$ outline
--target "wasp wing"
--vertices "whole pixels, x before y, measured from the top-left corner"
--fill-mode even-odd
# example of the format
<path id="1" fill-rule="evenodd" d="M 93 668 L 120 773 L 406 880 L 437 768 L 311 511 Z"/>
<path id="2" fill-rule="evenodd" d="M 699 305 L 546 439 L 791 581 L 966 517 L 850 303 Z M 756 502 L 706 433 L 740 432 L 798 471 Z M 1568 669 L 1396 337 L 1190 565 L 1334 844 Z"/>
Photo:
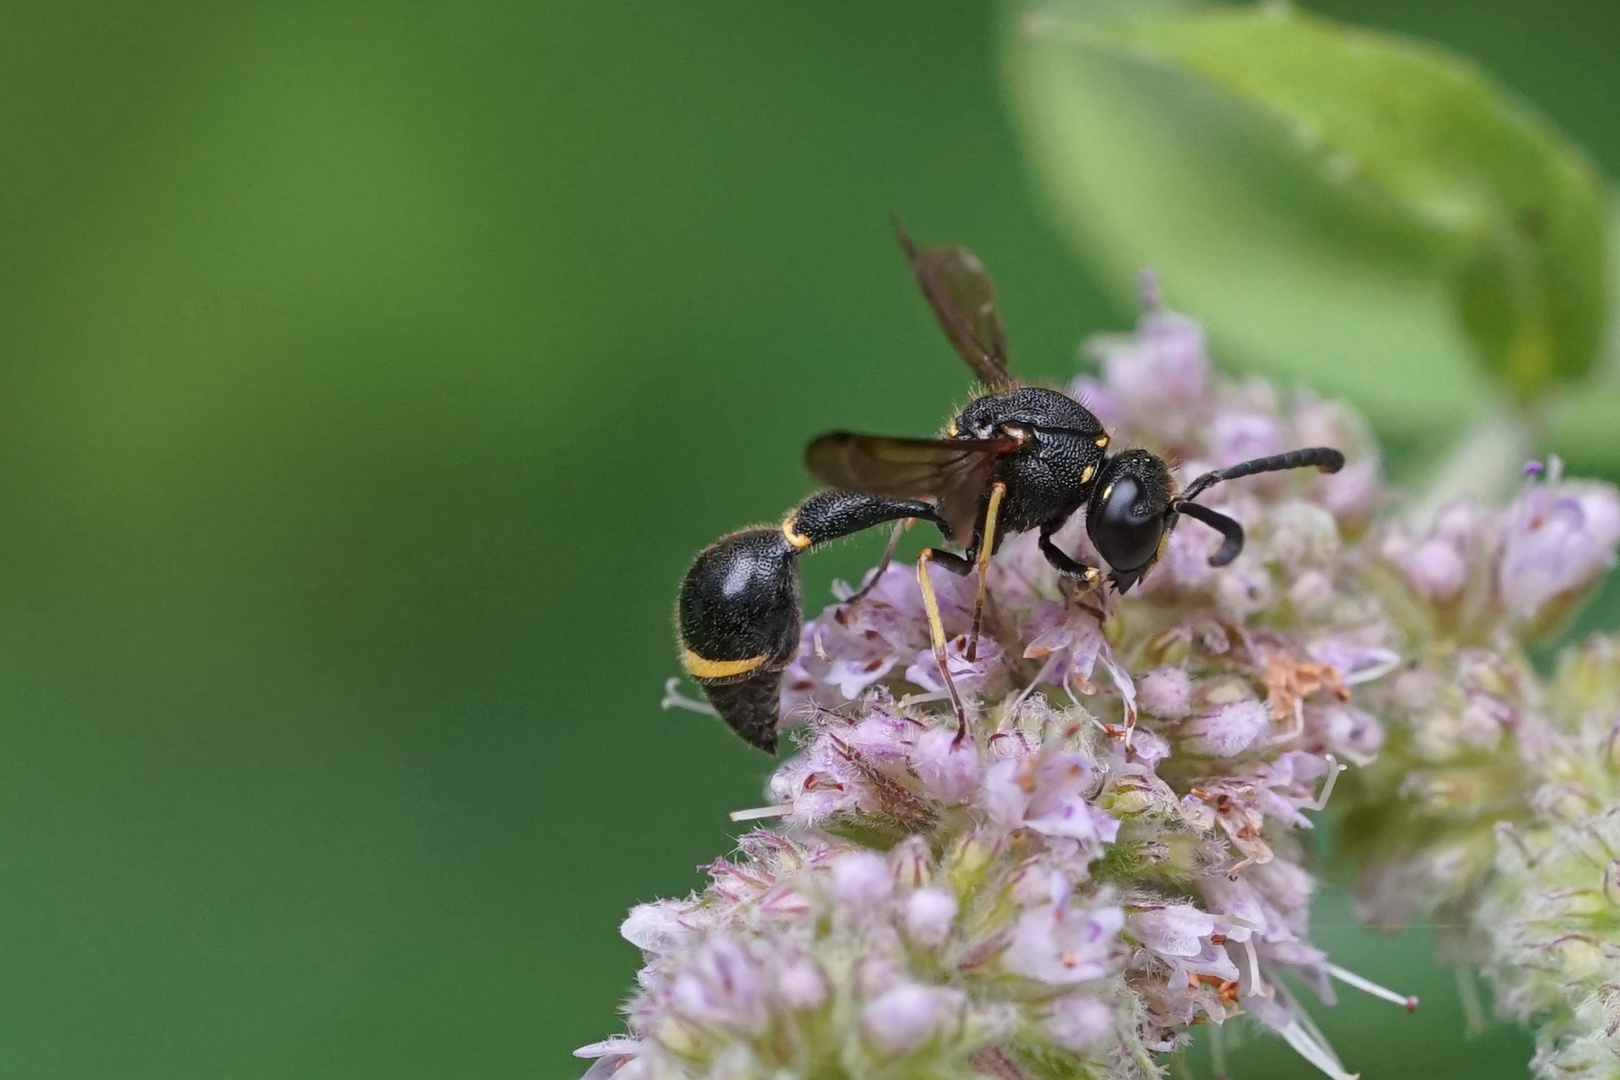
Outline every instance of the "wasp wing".
<path id="1" fill-rule="evenodd" d="M 817 437 L 806 449 L 806 466 L 819 482 L 831 487 L 899 498 L 931 498 L 951 530 L 951 539 L 961 541 L 972 534 L 996 462 L 1021 444 L 1011 437 L 984 439 L 909 439 L 836 432 Z"/>
<path id="2" fill-rule="evenodd" d="M 919 248 L 896 221 L 896 234 L 925 296 L 954 348 L 987 388 L 1006 387 L 1013 382 L 1007 363 L 1004 327 L 996 310 L 994 287 L 980 260 L 966 249 L 955 245 Z"/>

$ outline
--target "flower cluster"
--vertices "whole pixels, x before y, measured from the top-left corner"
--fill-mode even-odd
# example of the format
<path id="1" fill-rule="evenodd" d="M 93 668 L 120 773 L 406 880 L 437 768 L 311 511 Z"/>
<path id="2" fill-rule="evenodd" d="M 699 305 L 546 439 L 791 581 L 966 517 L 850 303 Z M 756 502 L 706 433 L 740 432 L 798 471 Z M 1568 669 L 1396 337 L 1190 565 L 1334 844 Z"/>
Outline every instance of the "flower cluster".
<path id="1" fill-rule="evenodd" d="M 1557 461 L 1528 466 L 1525 487 L 1506 509 L 1491 510 L 1460 501 L 1444 508 L 1427 528 L 1389 527 L 1380 546 L 1382 569 L 1369 575 L 1371 587 L 1381 592 L 1409 659 L 1398 676 L 1371 690 L 1369 700 L 1391 731 L 1386 753 L 1351 784 L 1344 832 L 1347 850 L 1361 862 L 1360 904 L 1364 917 L 1386 926 L 1435 911 L 1453 962 L 1481 967 L 1496 991 L 1499 1012 L 1539 1023 L 1537 1071 L 1547 1078 L 1612 1076 L 1620 1051 L 1620 767 L 1614 743 L 1620 735 L 1620 670 L 1613 641 L 1599 638 L 1564 657 L 1553 679 L 1538 675 L 1525 646 L 1553 632 L 1613 562 L 1620 537 L 1620 495 L 1608 484 L 1564 480 Z"/>
<path id="2" fill-rule="evenodd" d="M 1525 818 L 1538 777 L 1526 765 L 1552 735 L 1546 688 L 1532 666 L 1524 645 L 1556 629 L 1613 562 L 1620 537 L 1620 496 L 1610 484 L 1564 480 L 1556 459 L 1549 469 L 1532 462 L 1521 494 L 1505 509 L 1489 510 L 1464 501 L 1450 504 L 1423 530 L 1395 524 L 1385 530 L 1380 547 L 1381 564 L 1368 577 L 1400 633 L 1407 662 L 1401 673 L 1372 692 L 1370 701 L 1389 726 L 1394 739 L 1381 761 L 1358 778 L 1346 830 L 1352 848 L 1367 852 L 1362 891 L 1363 914 L 1378 924 L 1400 924 L 1419 912 L 1444 910 L 1444 924 L 1466 927 L 1474 897 L 1498 849 L 1498 825 Z M 1465 940 L 1452 941 L 1460 959 L 1476 958 L 1478 949 Z"/>
<path id="3" fill-rule="evenodd" d="M 1620 645 L 1611 639 L 1596 638 L 1565 656 L 1550 687 L 1545 738 L 1527 749 L 1534 783 L 1528 819 L 1498 826 L 1499 841 L 1492 871 L 1481 894 L 1476 920 L 1487 941 L 1485 972 L 1496 993 L 1499 1010 L 1518 1019 L 1539 1021 L 1535 1070 L 1541 1077 L 1612 1077 L 1620 1060 Z"/>
<path id="4" fill-rule="evenodd" d="M 1298 446 L 1337 445 L 1350 461 L 1339 474 L 1272 473 L 1211 489 L 1206 502 L 1243 523 L 1249 542 L 1232 566 L 1210 568 L 1221 537 L 1188 519 L 1170 535 L 1159 564 L 1128 597 L 1082 590 L 1055 574 L 1029 534 L 1010 538 L 990 564 L 982 637 L 968 640 L 975 582 L 935 573 L 951 679 L 968 704 L 966 736 L 959 739 L 914 572 L 894 565 L 807 623 L 782 689 L 783 727 L 798 726 L 799 751 L 770 778 L 769 805 L 733 816 L 781 822 L 741 837 L 739 857 L 715 864 L 700 894 L 636 907 L 622 931 L 646 956 L 624 1037 L 583 1048 L 591 1080 L 686 1080 L 765 1076 L 976 1077 L 1157 1076 L 1158 1054 L 1182 1047 L 1193 1027 L 1248 1015 L 1332 1077 L 1348 1074 L 1279 975 L 1332 1001 L 1332 979 L 1414 1005 L 1341 969 L 1310 941 L 1306 831 L 1345 767 L 1356 766 L 1362 807 L 1392 796 L 1411 818 L 1452 808 L 1430 840 L 1461 821 L 1468 768 L 1486 784 L 1508 782 L 1497 743 L 1526 737 L 1538 686 L 1529 665 L 1497 639 L 1550 627 L 1613 556 L 1613 490 L 1540 477 L 1505 515 L 1458 509 L 1423 533 L 1379 525 L 1388 500 L 1364 425 L 1342 405 L 1212 376 L 1198 325 L 1161 308 L 1151 291 L 1138 332 L 1091 343 L 1099 373 L 1070 387 L 1109 426 L 1117 449 L 1134 440 L 1179 463 L 1179 478 Z M 1460 855 L 1403 834 L 1368 880 L 1413 909 L 1477 900 L 1500 845 L 1489 809 L 1457 832 Z M 1386 733 L 1404 768 L 1419 754 L 1433 766 L 1408 784 L 1379 764 Z M 1058 546 L 1096 565 L 1079 521 L 1056 534 Z M 1575 852 L 1572 837 L 1531 837 L 1526 820 L 1519 844 Z M 1388 820 L 1362 816 L 1359 836 L 1383 835 Z M 1546 1007 L 1527 989 L 1521 1012 Z"/>

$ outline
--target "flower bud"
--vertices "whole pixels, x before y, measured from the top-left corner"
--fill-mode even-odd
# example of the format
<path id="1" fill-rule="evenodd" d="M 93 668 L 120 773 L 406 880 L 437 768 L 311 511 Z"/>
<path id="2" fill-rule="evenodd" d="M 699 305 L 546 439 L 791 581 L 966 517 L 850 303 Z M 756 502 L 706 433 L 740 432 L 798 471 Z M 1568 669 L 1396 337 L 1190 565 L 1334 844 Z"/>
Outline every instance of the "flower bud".
<path id="1" fill-rule="evenodd" d="M 1167 719 L 1182 719 L 1189 715 L 1192 709 L 1192 682 L 1186 671 L 1180 667 L 1158 667 L 1140 678 L 1137 683 L 1140 707 L 1150 715 Z"/>
<path id="2" fill-rule="evenodd" d="M 956 900 L 944 889 L 936 887 L 925 887 L 914 892 L 906 900 L 904 917 L 907 936 L 916 944 L 936 948 L 943 943 L 950 933 L 958 908 Z"/>
<path id="3" fill-rule="evenodd" d="M 783 968 L 776 979 L 776 991 L 790 1008 L 803 1011 L 819 1009 L 825 1004 L 828 996 L 827 982 L 817 964 L 807 957 L 801 956 L 789 961 Z"/>
<path id="4" fill-rule="evenodd" d="M 858 851 L 838 856 L 830 865 L 831 893 L 836 903 L 846 910 L 858 914 L 865 913 L 891 896 L 895 885 L 888 866 L 882 857 L 872 852 Z"/>
<path id="5" fill-rule="evenodd" d="M 1532 483 L 1507 512 L 1497 583 L 1505 607 L 1513 616 L 1531 623 L 1552 600 L 1585 589 L 1595 578 L 1614 565 L 1620 537 L 1620 494 L 1609 484 Z"/>
<path id="6" fill-rule="evenodd" d="M 933 855 L 926 837 L 914 835 L 896 845 L 889 855 L 889 862 L 894 880 L 903 888 L 912 889 L 928 884 L 933 874 Z"/>
<path id="7" fill-rule="evenodd" d="M 944 728 L 935 728 L 926 732 L 918 739 L 913 759 L 913 767 L 931 796 L 940 802 L 960 803 L 971 793 L 978 779 L 979 764 L 977 751 L 969 740 L 957 740 L 954 732 Z"/>
<path id="8" fill-rule="evenodd" d="M 1072 1052 L 1083 1052 L 1101 1042 L 1115 1030 L 1117 1020 L 1112 1010 L 1096 998 L 1086 994 L 1069 994 L 1055 1000 L 1051 1005 L 1046 1021 L 1047 1033 L 1054 1043 Z"/>
<path id="9" fill-rule="evenodd" d="M 871 1001 L 863 1008 L 861 1016 L 862 1029 L 875 1047 L 889 1054 L 899 1055 L 916 1049 L 934 1035 L 943 1018 L 943 1005 L 941 991 L 906 981 L 891 988 Z"/>
<path id="10" fill-rule="evenodd" d="M 646 952 L 668 952 L 675 948 L 693 932 L 683 917 L 684 905 L 677 901 L 665 900 L 635 905 L 621 925 L 620 933 L 625 940 Z"/>
<path id="11" fill-rule="evenodd" d="M 1268 727 L 1270 718 L 1265 706 L 1257 700 L 1249 699 L 1222 705 L 1206 713 L 1187 726 L 1187 733 L 1191 736 L 1187 741 L 1187 747 L 1195 752 L 1221 757 L 1231 757 L 1241 753 L 1252 745 Z"/>

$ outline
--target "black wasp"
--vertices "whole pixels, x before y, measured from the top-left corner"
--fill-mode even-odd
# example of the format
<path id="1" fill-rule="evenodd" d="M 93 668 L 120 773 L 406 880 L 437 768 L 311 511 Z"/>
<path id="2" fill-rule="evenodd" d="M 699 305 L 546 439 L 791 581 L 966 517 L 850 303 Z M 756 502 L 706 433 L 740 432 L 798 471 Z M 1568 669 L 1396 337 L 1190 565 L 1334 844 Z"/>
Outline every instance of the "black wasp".
<path id="1" fill-rule="evenodd" d="M 898 237 L 925 296 L 954 347 L 976 374 L 984 389 L 949 422 L 941 439 L 914 439 L 835 432 L 812 440 L 805 455 L 809 471 L 828 488 L 803 501 L 777 528 L 750 528 L 725 536 L 700 553 L 684 578 L 677 611 L 683 665 L 725 721 L 752 745 L 775 752 L 781 675 L 797 649 L 801 616 L 797 558 L 811 548 L 885 522 L 927 519 L 962 553 L 931 547 L 918 556 L 917 573 L 930 625 L 932 645 L 958 718 L 960 739 L 966 732 L 965 711 L 948 673 L 945 635 L 928 573 L 934 565 L 961 576 L 977 570 L 979 588 L 968 649 L 978 640 L 987 563 L 1006 536 L 1038 528 L 1040 550 L 1060 573 L 1091 586 L 1101 585 L 1103 572 L 1060 551 L 1051 538 L 1082 507 L 1090 540 L 1108 566 L 1107 582 L 1126 593 L 1154 566 L 1181 514 L 1218 530 L 1224 541 L 1209 564 L 1224 567 L 1240 554 L 1245 539 L 1241 524 L 1192 500 L 1216 483 L 1252 474 L 1310 466 L 1334 473 L 1344 464 L 1340 451 L 1322 447 L 1295 450 L 1204 474 L 1180 493 L 1164 459 L 1136 448 L 1108 456 L 1110 436 L 1089 409 L 1059 390 L 1017 384 L 1007 367 L 1004 332 L 990 279 L 975 255 L 956 245 L 919 249 L 901 229 Z M 899 536 L 898 524 L 878 573 L 887 565 Z"/>

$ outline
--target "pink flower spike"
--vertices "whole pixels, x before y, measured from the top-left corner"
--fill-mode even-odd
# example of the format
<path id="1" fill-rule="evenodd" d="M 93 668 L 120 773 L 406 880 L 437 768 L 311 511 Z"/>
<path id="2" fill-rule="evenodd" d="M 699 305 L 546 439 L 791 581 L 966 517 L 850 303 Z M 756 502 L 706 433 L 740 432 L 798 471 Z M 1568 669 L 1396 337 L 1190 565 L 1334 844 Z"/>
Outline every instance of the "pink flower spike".
<path id="1" fill-rule="evenodd" d="M 802 1011 L 819 1009 L 827 1002 L 829 992 L 827 982 L 817 964 L 807 957 L 800 957 L 787 964 L 779 974 L 776 981 L 776 991 L 789 1007 Z"/>
<path id="2" fill-rule="evenodd" d="M 1083 425 L 1101 455 L 1144 446 L 1170 463 L 1172 488 L 1184 491 L 1201 472 L 1277 450 L 1336 446 L 1347 460 L 1340 472 L 1270 471 L 1210 488 L 1202 504 L 1243 524 L 1247 545 L 1233 564 L 1211 567 L 1224 534 L 1188 519 L 1168 537 L 1154 571 L 1126 594 L 1061 578 L 1013 491 L 1001 511 L 1009 533 L 986 562 L 978 650 L 966 658 L 979 574 L 932 576 L 959 716 L 929 644 L 934 632 L 913 567 L 890 563 L 859 598 L 809 612 L 764 669 L 792 743 L 755 805 L 732 816 L 751 825 L 694 896 L 633 908 L 622 929 L 644 958 L 624 1012 L 624 1038 L 593 1045 L 587 1080 L 707 1080 L 842 1073 L 1033 1080 L 1045 1072 L 1148 1075 L 1196 1033 L 1242 1015 L 1274 1031 L 1331 1078 L 1350 1075 L 1292 994 L 1303 985 L 1330 1001 L 1339 981 L 1415 1005 L 1330 963 L 1312 938 L 1312 879 L 1304 834 L 1330 799 L 1402 821 L 1421 811 L 1425 829 L 1382 829 L 1379 852 L 1397 868 L 1373 898 L 1380 912 L 1444 903 L 1517 965 L 1487 976 L 1524 1002 L 1587 1000 L 1620 980 L 1589 927 L 1556 925 L 1567 908 L 1620 898 L 1620 814 L 1612 790 L 1588 799 L 1580 784 L 1620 767 L 1620 644 L 1597 642 L 1551 680 L 1523 655 L 1522 644 L 1560 622 L 1620 545 L 1620 491 L 1564 477 L 1552 463 L 1505 508 L 1455 500 L 1422 530 L 1397 517 L 1368 426 L 1346 406 L 1214 371 L 1199 324 L 1166 309 L 1150 282 L 1136 331 L 1090 343 L 1097 374 L 1077 380 L 1103 429 Z M 1045 539 L 1085 565 L 1102 565 L 1082 506 Z M 1482 811 L 1519 824 L 1499 843 L 1445 844 L 1461 829 L 1477 839 Z M 1470 898 L 1494 896 L 1502 917 L 1487 925 Z M 696 779 L 680 772 L 661 779 L 674 799 Z M 1344 793 L 1334 788 L 1343 760 L 1361 768 Z M 959 436 L 984 437 L 972 413 L 956 418 Z M 965 524 L 971 505 L 934 507 Z M 956 549 L 972 532 L 948 524 Z"/>
<path id="3" fill-rule="evenodd" d="M 1437 538 L 1431 538 L 1423 541 L 1400 560 L 1401 567 L 1408 579 L 1421 594 L 1436 602 L 1449 602 L 1460 593 L 1467 579 L 1468 566 L 1462 555 L 1456 548 Z"/>
<path id="4" fill-rule="evenodd" d="M 1211 915 L 1188 904 L 1176 904 L 1131 914 L 1129 928 L 1145 947 L 1164 956 L 1188 957 L 1197 956 L 1203 951 L 1205 943 L 1215 931 L 1215 920 Z"/>
<path id="5" fill-rule="evenodd" d="M 1046 1022 L 1047 1032 L 1056 1044 L 1073 1052 L 1083 1052 L 1105 1039 L 1114 1029 L 1115 1020 L 1112 1010 L 1102 1002 L 1088 994 L 1069 994 L 1057 999 L 1051 1006 Z"/>
<path id="6" fill-rule="evenodd" d="M 1070 909 L 1065 905 L 1051 905 L 1025 912 L 1018 920 L 1003 961 L 1009 971 L 1052 985 L 1069 985 L 1095 980 L 1107 974 L 1119 931 L 1124 923 L 1124 911 L 1117 907 L 1104 907 L 1091 912 Z"/>
<path id="7" fill-rule="evenodd" d="M 699 946 L 691 962 L 676 975 L 670 985 L 670 1004 L 675 1013 L 697 1025 L 756 1037 L 765 1030 L 769 1017 L 765 983 L 758 963 L 743 943 L 728 936 L 711 936 Z"/>
<path id="8" fill-rule="evenodd" d="M 944 889 L 932 886 L 919 889 L 906 899 L 904 920 L 907 936 L 916 944 L 938 948 L 950 934 L 958 909 L 957 901 Z"/>
<path id="9" fill-rule="evenodd" d="M 842 907 L 853 913 L 862 914 L 888 899 L 893 892 L 894 882 L 889 866 L 881 856 L 868 851 L 855 851 L 837 857 L 831 865 L 831 889 L 834 900 Z"/>
<path id="10" fill-rule="evenodd" d="M 574 1057 L 589 1059 L 615 1055 L 632 1055 L 641 1051 L 642 1045 L 639 1040 L 626 1037 L 615 1037 L 580 1047 L 572 1052 Z"/>
<path id="11" fill-rule="evenodd" d="M 862 1029 L 873 1044 L 889 1054 L 898 1055 L 917 1049 L 933 1035 L 942 1018 L 943 1008 L 942 991 L 907 981 L 889 989 L 868 1003 L 861 1012 Z"/>
<path id="12" fill-rule="evenodd" d="M 1064 799 L 1048 813 L 1027 820 L 1026 824 L 1031 829 L 1048 836 L 1064 837 L 1078 841 L 1083 852 L 1094 856 L 1102 854 L 1102 847 L 1116 839 L 1121 823 L 1076 794 Z"/>
<path id="13" fill-rule="evenodd" d="M 1192 683 L 1186 671 L 1178 667 L 1158 667 L 1139 678 L 1139 696 L 1141 709 L 1151 716 L 1175 720 L 1184 718 L 1191 713 Z"/>
<path id="14" fill-rule="evenodd" d="M 977 750 L 970 740 L 957 741 L 954 730 L 946 728 L 931 728 L 918 738 L 912 758 L 913 769 L 933 797 L 944 803 L 959 803 L 969 796 L 978 780 L 979 762 Z"/>
<path id="15" fill-rule="evenodd" d="M 609 1054 L 597 1058 L 582 1076 L 580 1080 L 650 1080 L 650 1072 L 645 1068 L 646 1058 L 625 1054 Z"/>
<path id="16" fill-rule="evenodd" d="M 1616 548 L 1620 541 L 1620 493 L 1610 484 L 1550 482 L 1527 488 L 1508 510 L 1503 528 L 1502 550 L 1497 573 L 1498 588 L 1505 607 L 1514 616 L 1531 622 L 1553 599 L 1582 590 L 1616 562 Z"/>
<path id="17" fill-rule="evenodd" d="M 655 953 L 668 952 L 678 947 L 695 932 L 686 920 L 685 905 L 678 901 L 665 900 L 636 905 L 621 924 L 620 933 L 625 940 L 646 952 Z"/>
<path id="18" fill-rule="evenodd" d="M 1270 724 L 1270 716 L 1265 706 L 1257 700 L 1249 699 L 1221 705 L 1187 725 L 1187 747 L 1195 752 L 1218 757 L 1230 757 L 1238 755 L 1253 745 Z"/>

